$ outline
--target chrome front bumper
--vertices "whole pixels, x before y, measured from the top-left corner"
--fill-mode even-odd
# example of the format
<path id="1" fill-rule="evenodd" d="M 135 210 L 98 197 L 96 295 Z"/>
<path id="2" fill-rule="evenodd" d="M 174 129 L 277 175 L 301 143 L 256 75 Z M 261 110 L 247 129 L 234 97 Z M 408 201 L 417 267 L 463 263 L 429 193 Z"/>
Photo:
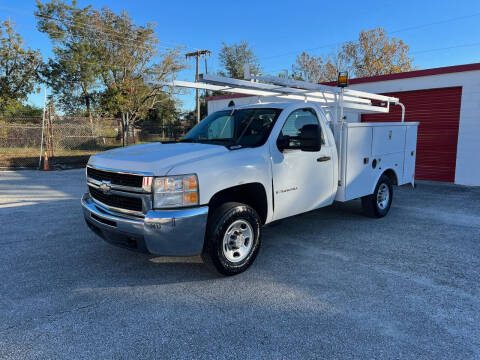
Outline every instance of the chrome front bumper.
<path id="1" fill-rule="evenodd" d="M 150 210 L 146 213 L 144 218 L 126 216 L 115 213 L 99 205 L 86 193 L 81 200 L 84 216 L 88 226 L 98 235 L 108 242 L 120 246 L 157 255 L 174 256 L 185 256 L 198 255 L 202 252 L 208 214 L 208 206 L 184 209 L 170 210 Z"/>

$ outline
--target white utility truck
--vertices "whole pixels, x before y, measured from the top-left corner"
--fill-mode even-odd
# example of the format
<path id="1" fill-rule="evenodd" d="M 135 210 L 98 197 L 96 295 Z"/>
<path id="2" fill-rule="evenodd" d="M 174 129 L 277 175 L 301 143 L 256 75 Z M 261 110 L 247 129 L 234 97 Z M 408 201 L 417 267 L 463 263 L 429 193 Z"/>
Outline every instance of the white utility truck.
<path id="1" fill-rule="evenodd" d="M 261 227 L 270 222 L 330 205 L 335 201 L 343 202 L 359 198 L 367 215 L 378 218 L 387 215 L 392 202 L 394 185 L 413 184 L 415 167 L 417 123 L 404 122 L 404 108 L 397 98 L 352 90 L 272 77 L 251 76 L 247 81 L 204 74 L 195 82 L 174 81 L 165 85 L 256 95 L 259 103 L 241 107 L 231 107 L 208 115 L 181 140 L 175 143 L 150 143 L 107 151 L 91 156 L 86 169 L 88 190 L 81 201 L 86 222 L 93 231 L 110 243 L 136 250 L 163 256 L 188 256 L 201 254 L 206 264 L 223 275 L 232 275 L 242 272 L 252 264 L 259 251 Z M 348 123 L 344 121 L 344 110 L 360 112 L 387 112 L 392 105 L 402 106 L 402 122 L 368 123 Z M 264 97 L 275 97 L 275 102 L 261 102 Z"/>

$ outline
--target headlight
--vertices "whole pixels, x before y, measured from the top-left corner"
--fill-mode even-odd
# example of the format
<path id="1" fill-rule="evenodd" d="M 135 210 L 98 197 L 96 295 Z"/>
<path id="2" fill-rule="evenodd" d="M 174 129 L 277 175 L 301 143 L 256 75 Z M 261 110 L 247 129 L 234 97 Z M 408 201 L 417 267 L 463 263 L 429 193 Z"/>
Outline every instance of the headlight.
<path id="1" fill-rule="evenodd" d="M 194 173 L 189 175 L 158 177 L 154 178 L 153 187 L 153 208 L 159 208 L 178 207 L 198 205 L 199 198 L 198 193 L 198 184 L 197 177 Z"/>

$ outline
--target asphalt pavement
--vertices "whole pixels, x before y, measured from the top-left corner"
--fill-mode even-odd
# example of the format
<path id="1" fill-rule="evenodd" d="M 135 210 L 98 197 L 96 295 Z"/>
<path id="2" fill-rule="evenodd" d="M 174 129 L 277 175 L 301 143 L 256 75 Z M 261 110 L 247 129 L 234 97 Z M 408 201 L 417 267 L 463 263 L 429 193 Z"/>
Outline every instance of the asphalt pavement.
<path id="1" fill-rule="evenodd" d="M 408 187 L 397 188 L 390 214 L 384 219 L 370 219 L 362 215 L 359 201 L 336 205 L 274 223 L 264 228 L 262 248 L 254 265 L 242 275 L 226 278 L 211 274 L 198 258 L 162 258 L 135 253 L 109 245 L 94 235 L 84 223 L 79 200 L 85 190 L 84 170 L 53 171 L 0 171 L 0 359 L 102 358 L 121 359 L 139 358 L 300 359 L 480 359 L 480 188 L 421 182 L 415 189 Z"/>

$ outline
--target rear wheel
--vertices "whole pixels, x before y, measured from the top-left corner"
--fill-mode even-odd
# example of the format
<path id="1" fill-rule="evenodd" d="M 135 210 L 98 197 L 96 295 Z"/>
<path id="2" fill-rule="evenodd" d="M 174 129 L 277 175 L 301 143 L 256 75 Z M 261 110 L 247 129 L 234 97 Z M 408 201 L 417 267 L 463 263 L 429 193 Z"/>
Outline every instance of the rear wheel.
<path id="1" fill-rule="evenodd" d="M 378 218 L 384 217 L 389 211 L 393 198 L 393 188 L 392 183 L 389 177 L 385 175 L 382 175 L 379 180 L 376 186 L 373 194 L 363 197 L 362 198 L 362 206 L 366 215 L 371 217 Z"/>
<path id="2" fill-rule="evenodd" d="M 220 206 L 214 210 L 208 221 L 204 247 L 202 254 L 203 260 L 211 269 L 224 275 L 234 275 L 245 271 L 254 261 L 258 253 L 260 246 L 260 235 L 261 221 L 256 211 L 248 205 L 234 202 L 228 202 Z"/>

